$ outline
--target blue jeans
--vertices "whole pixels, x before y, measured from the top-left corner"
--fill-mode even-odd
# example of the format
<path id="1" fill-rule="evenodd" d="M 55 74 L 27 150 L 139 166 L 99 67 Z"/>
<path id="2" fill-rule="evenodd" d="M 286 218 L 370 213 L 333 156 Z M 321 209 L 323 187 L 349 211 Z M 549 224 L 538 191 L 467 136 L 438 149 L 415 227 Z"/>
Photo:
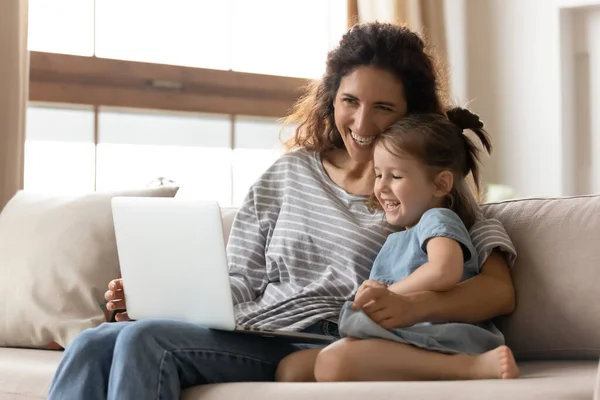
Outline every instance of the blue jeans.
<path id="1" fill-rule="evenodd" d="M 122 399 L 178 399 L 183 388 L 209 383 L 251 381 L 273 381 L 277 365 L 281 359 L 293 352 L 310 346 L 291 342 L 285 339 L 211 330 L 187 323 L 161 320 L 146 320 L 133 322 L 107 323 L 81 333 L 65 351 L 50 388 L 49 399 L 69 400 Z M 305 331 L 337 335 L 335 324 L 322 322 Z"/>

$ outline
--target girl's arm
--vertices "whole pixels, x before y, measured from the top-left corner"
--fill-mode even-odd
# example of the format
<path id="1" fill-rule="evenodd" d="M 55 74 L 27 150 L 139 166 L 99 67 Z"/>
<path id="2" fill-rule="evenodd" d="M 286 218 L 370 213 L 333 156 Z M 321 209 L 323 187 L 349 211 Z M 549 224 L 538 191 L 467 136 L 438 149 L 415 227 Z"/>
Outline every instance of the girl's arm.
<path id="1" fill-rule="evenodd" d="M 503 255 L 497 251 L 493 251 L 483 265 L 480 274 L 460 283 L 448 291 L 442 292 L 425 291 L 406 295 L 398 295 L 384 288 L 373 287 L 366 288 L 362 293 L 358 294 L 354 302 L 354 309 L 363 309 L 374 321 L 386 329 L 400 328 L 410 326 L 420 322 L 436 322 L 451 321 L 469 323 L 474 323 L 490 319 L 498 316 L 513 313 L 515 306 L 515 294 L 507 263 Z"/>
<path id="2" fill-rule="evenodd" d="M 512 313 L 515 308 L 515 291 L 506 259 L 499 251 L 493 251 L 482 266 L 480 274 L 459 284 L 454 288 L 445 292 L 422 292 L 408 295 L 418 311 L 417 319 L 421 322 L 428 321 L 453 321 L 471 323 L 487 320 L 498 316 Z"/>
<path id="3" fill-rule="evenodd" d="M 464 266 L 464 258 L 462 249 L 459 243 L 452 239 L 445 237 L 433 237 L 427 241 L 426 247 L 428 258 L 428 262 L 419 267 L 410 275 L 404 279 L 391 285 L 388 289 L 393 292 L 400 295 L 424 291 L 433 291 L 440 292 L 449 290 L 458 284 L 462 278 Z"/>
<path id="4" fill-rule="evenodd" d="M 451 321 L 473 323 L 512 313 L 515 307 L 515 292 L 509 269 L 509 262 L 513 262 L 516 256 L 516 250 L 502 223 L 494 219 L 484 219 L 482 213 L 480 220 L 473 225 L 469 232 L 471 240 L 478 254 L 478 259 L 483 261 L 478 275 L 462 282 L 452 289 L 445 292 L 423 292 L 411 294 L 410 302 L 416 303 L 417 321 Z"/>
<path id="5" fill-rule="evenodd" d="M 405 327 L 420 322 L 443 322 L 448 321 L 472 323 L 488 320 L 495 317 L 512 313 L 515 307 L 515 292 L 509 270 L 508 260 L 513 261 L 516 257 L 516 250 L 501 223 L 493 219 L 481 219 L 469 231 L 470 237 L 480 260 L 484 260 L 478 275 L 460 283 L 450 290 L 441 292 L 425 291 L 403 295 L 397 295 L 389 290 L 375 287 L 367 288 L 356 296 L 354 303 L 354 309 L 362 309 L 374 321 L 386 329 Z"/>

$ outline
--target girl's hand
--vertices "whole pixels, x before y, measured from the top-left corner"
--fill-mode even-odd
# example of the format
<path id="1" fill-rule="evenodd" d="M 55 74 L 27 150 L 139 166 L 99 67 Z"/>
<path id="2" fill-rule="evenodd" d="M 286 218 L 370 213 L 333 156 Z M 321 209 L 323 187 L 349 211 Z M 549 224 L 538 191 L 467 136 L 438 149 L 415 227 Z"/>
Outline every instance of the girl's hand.
<path id="1" fill-rule="evenodd" d="M 378 288 L 388 288 L 387 284 L 379 282 L 371 279 L 369 280 L 364 281 L 358 289 L 356 294 L 355 297 L 358 297 L 360 293 L 364 291 L 365 289 L 369 287 Z"/>
<path id="2" fill-rule="evenodd" d="M 355 299 L 367 288 L 388 288 L 388 285 L 375 280 L 370 279 L 365 281 L 364 281 L 358 289 L 356 294 L 355 295 Z"/>
<path id="3" fill-rule="evenodd" d="M 419 322 L 417 314 L 414 311 L 416 306 L 411 302 L 410 297 L 398 295 L 390 291 L 385 287 L 367 286 L 361 292 L 360 288 L 355 298 L 353 306 L 354 310 L 362 310 L 376 323 L 385 329 L 401 328 L 411 326 Z"/>
<path id="4" fill-rule="evenodd" d="M 115 279 L 108 283 L 108 289 L 105 293 L 105 298 L 108 302 L 106 306 L 108 311 L 121 310 L 126 310 L 126 304 L 124 292 L 122 279 Z M 117 322 L 130 321 L 130 319 L 126 311 L 115 314 L 115 318 Z"/>

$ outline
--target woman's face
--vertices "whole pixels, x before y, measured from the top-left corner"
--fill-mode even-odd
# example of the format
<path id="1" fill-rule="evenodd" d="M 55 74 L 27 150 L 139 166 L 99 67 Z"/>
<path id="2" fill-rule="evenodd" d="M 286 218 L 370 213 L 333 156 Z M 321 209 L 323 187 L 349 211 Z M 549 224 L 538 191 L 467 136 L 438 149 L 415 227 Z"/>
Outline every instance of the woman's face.
<path id="1" fill-rule="evenodd" d="M 370 162 L 373 157 L 373 139 L 387 128 L 406 114 L 407 107 L 402 82 L 388 71 L 371 67 L 359 67 L 349 74 L 342 78 L 338 91 L 334 100 L 334 117 L 336 126 L 341 135 L 346 148 L 351 158 L 357 162 Z"/>

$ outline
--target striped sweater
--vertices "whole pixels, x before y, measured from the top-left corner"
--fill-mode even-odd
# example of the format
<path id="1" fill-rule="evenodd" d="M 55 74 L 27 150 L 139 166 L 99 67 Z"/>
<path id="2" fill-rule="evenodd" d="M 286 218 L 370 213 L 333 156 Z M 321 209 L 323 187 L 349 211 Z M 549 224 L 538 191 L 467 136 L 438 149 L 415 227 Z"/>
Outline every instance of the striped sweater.
<path id="1" fill-rule="evenodd" d="M 236 314 L 238 324 L 270 329 L 301 330 L 320 320 L 337 320 L 342 305 L 353 296 L 360 284 L 368 277 L 374 260 L 388 235 L 398 229 L 385 222 L 381 213 L 370 212 L 366 204 L 367 196 L 350 194 L 332 182 L 324 170 L 319 153 L 311 152 L 302 149 L 285 154 L 272 165 L 250 189 L 234 220 L 227 247 L 228 261 Z M 511 261 L 517 254 L 500 221 L 482 219 L 472 227 L 470 234 L 482 264 L 493 249 L 499 248 L 508 253 Z"/>

